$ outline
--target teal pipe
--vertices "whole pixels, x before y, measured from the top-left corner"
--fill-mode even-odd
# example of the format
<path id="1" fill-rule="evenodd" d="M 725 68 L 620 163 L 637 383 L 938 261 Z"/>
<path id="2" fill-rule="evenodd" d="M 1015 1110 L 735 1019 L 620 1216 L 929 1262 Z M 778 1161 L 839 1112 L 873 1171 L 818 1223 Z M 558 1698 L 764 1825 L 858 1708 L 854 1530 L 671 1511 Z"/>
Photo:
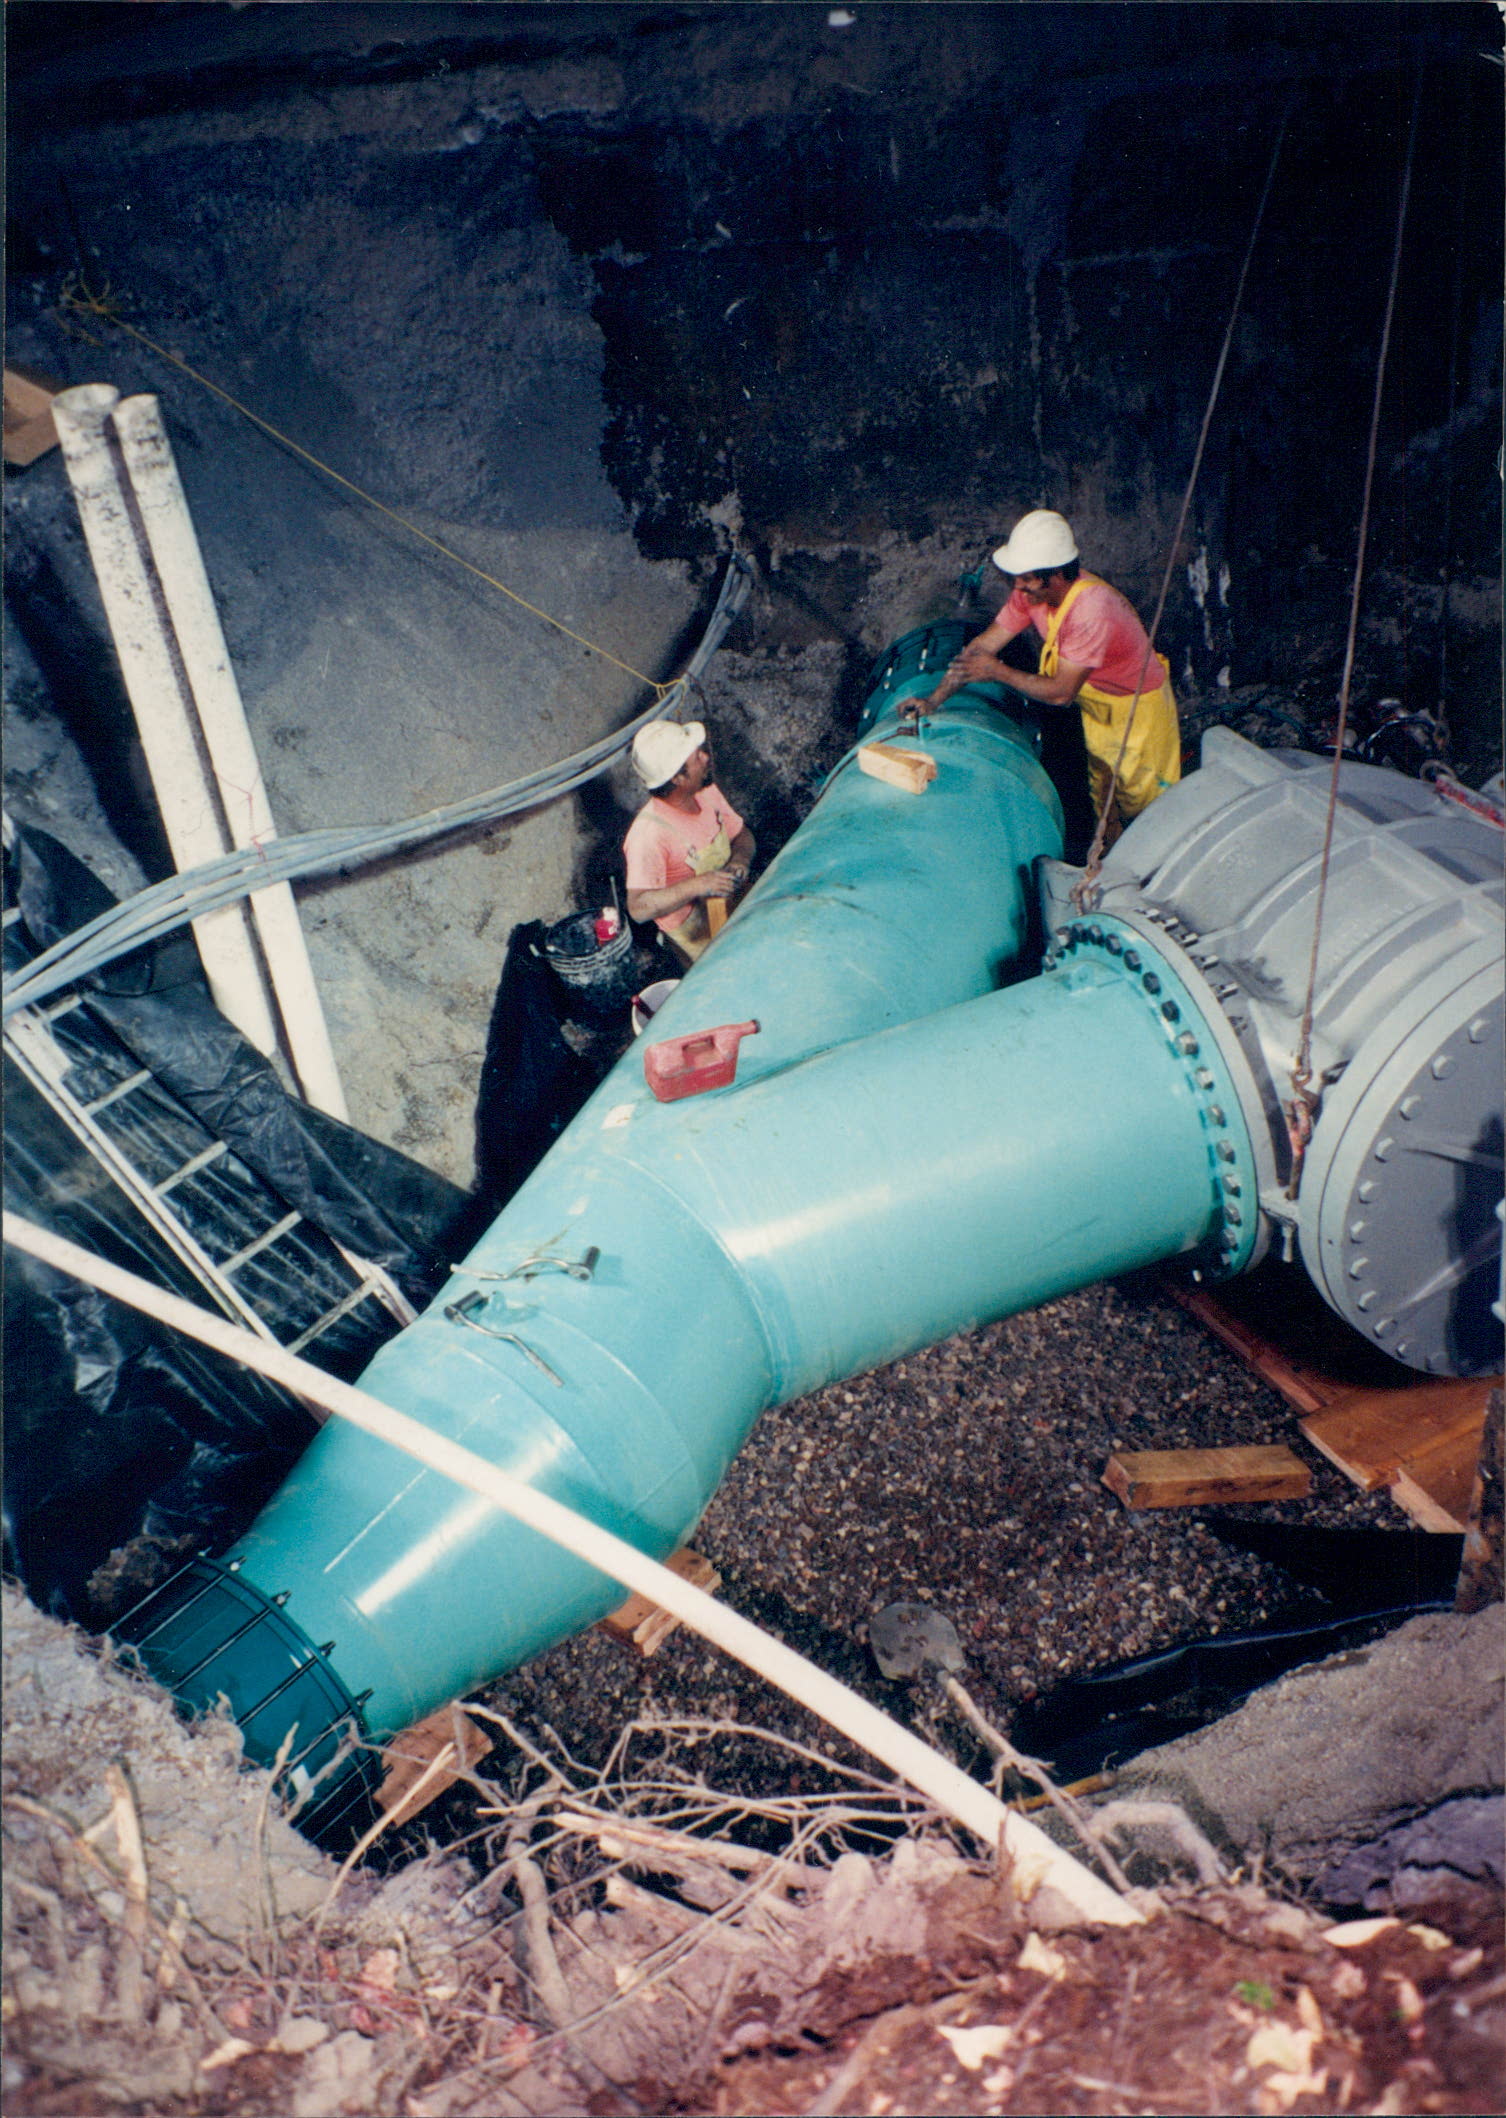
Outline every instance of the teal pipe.
<path id="1" fill-rule="evenodd" d="M 1059 849 L 1059 809 L 1026 741 L 984 698 L 965 696 L 925 733 L 939 778 L 917 798 L 840 764 L 811 815 L 657 1018 L 654 1037 L 757 1016 L 733 1087 L 661 1106 L 644 1086 L 641 1044 L 629 1051 L 422 1318 L 381 1351 L 363 1387 L 661 1557 L 689 1536 L 756 1417 L 769 1406 L 1101 1277 L 1215 1244 L 1225 1231 L 1230 1142 L 1240 1170 L 1251 1162 L 1232 1085 L 1170 968 L 1142 977 L 1096 944 L 1050 975 L 997 991 L 1024 948 L 1031 863 Z M 239 1712 L 265 1680 L 268 1637 L 291 1671 L 312 1656 L 341 1683 L 358 1727 L 379 1740 L 587 1625 L 621 1600 L 618 1586 L 385 1444 L 337 1422 L 324 1429 L 217 1579 L 201 1565 L 143 1655 L 188 1705 L 226 1692 Z M 289 1730 L 261 1705 L 247 1750 L 269 1759 Z M 247 1598 L 268 1608 L 256 1672 L 243 1668 Z M 868 732 L 903 739 L 882 710 L 867 717 Z"/>
<path id="2" fill-rule="evenodd" d="M 723 1022 L 758 1019 L 761 1033 L 741 1046 L 738 1082 L 758 1079 L 819 1051 L 992 990 L 1020 973 L 1031 932 L 1034 861 L 1061 848 L 1062 814 L 1055 790 L 1018 727 L 973 686 L 918 744 L 892 715 L 873 717 L 873 738 L 927 751 L 937 762 L 937 778 L 917 797 L 862 773 L 854 746 L 828 777 L 817 805 L 773 861 L 719 938 L 654 1019 L 655 1040 Z M 624 1094 L 618 1077 L 639 1077 L 642 1060 L 629 1057 L 597 1094 L 609 1103 Z"/>

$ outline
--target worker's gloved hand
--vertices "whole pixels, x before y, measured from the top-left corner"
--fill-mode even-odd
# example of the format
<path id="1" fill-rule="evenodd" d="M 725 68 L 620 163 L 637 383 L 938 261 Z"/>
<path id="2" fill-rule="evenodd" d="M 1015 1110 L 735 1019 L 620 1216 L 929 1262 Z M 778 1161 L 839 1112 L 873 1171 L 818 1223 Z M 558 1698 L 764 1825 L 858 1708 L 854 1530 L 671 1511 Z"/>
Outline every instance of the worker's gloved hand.
<path id="1" fill-rule="evenodd" d="M 735 894 L 746 878 L 746 872 L 738 868 L 725 868 L 712 871 L 698 878 L 700 886 L 699 895 L 704 898 L 709 897 L 725 898 Z"/>

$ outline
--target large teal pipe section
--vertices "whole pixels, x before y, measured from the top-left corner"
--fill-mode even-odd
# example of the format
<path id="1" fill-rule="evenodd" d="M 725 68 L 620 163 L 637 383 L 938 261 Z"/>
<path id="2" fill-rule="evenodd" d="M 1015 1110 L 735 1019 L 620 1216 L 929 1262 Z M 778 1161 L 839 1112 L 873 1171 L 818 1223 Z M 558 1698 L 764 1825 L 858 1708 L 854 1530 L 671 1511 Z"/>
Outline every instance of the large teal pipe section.
<path id="1" fill-rule="evenodd" d="M 849 756 L 748 902 L 655 1020 L 655 1038 L 757 1017 L 733 1086 L 665 1105 L 646 1090 L 641 1047 L 630 1050 L 422 1318 L 384 1349 L 361 1380 L 369 1390 L 661 1557 L 689 1535 L 753 1422 L 765 1407 L 1098 1278 L 1225 1240 L 1229 1183 L 1251 1166 L 1232 1087 L 1185 991 L 1103 923 L 1050 975 L 998 991 L 1024 946 L 1031 862 L 1059 849 L 1057 804 L 1022 735 L 982 699 L 966 699 L 925 734 L 939 777 L 918 797 L 866 776 Z M 256 1710 L 252 1755 L 272 1757 L 290 1724 L 262 1703 L 274 1630 L 296 1696 L 308 1661 L 339 1681 L 368 1734 L 380 1739 L 602 1616 L 620 1597 L 615 1584 L 384 1444 L 339 1424 L 325 1429 L 220 1574 L 200 1568 L 183 1615 L 166 1599 L 143 1653 L 188 1703 L 224 1692 L 238 1711 Z M 255 1672 L 240 1668 L 244 1638 L 259 1643 Z M 869 732 L 900 736 L 879 711 Z"/>
<path id="2" fill-rule="evenodd" d="M 937 777 L 920 797 L 864 774 L 853 749 L 829 776 L 816 807 L 777 856 L 724 932 L 654 1021 L 655 1039 L 722 1022 L 758 1019 L 761 1033 L 741 1046 L 738 1082 L 754 1080 L 818 1051 L 992 990 L 1020 971 L 1031 919 L 1033 863 L 1060 848 L 1061 810 L 1054 789 L 1021 731 L 976 688 L 958 696 L 955 711 L 929 726 L 923 747 L 937 762 Z M 641 1090 L 641 1058 L 629 1058 L 598 1095 L 609 1103 Z M 876 738 L 918 747 L 888 716 L 876 720 Z"/>
<path id="3" fill-rule="evenodd" d="M 1090 1281 L 1211 1243 L 1221 1228 L 1224 1126 L 1209 1117 L 1238 1110 L 1224 1080 L 1205 1092 L 1158 1009 L 1118 965 L 1092 960 L 823 1053 L 777 1074 L 679 1105 L 598 1098 L 467 1261 L 456 1287 L 492 1290 L 484 1308 L 455 1316 L 456 1288 L 380 1355 L 363 1380 L 378 1395 L 661 1556 L 689 1534 L 757 1414 L 769 1405 Z M 604 1614 L 617 1588 L 497 1512 L 366 1435 L 327 1428 L 239 1551 L 244 1578 L 282 1595 L 305 1631 L 337 1641 L 335 1663 L 376 1730 L 393 1730 Z M 542 1268 L 534 1278 L 487 1280 L 543 1255 L 577 1265 L 596 1251 L 590 1278 Z"/>

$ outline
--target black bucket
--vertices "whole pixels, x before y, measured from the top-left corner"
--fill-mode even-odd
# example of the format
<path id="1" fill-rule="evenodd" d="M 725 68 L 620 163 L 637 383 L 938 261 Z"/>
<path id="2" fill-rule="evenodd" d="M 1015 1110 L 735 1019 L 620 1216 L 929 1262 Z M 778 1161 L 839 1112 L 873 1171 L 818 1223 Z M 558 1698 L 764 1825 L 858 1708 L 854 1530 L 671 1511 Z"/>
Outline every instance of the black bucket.
<path id="1" fill-rule="evenodd" d="M 595 930 L 596 913 L 585 912 L 572 915 L 547 929 L 542 946 L 546 962 L 570 992 L 571 1003 L 592 1017 L 604 1019 L 628 1008 L 638 983 L 631 923 L 623 920 L 617 934 L 605 942 L 597 942 Z"/>

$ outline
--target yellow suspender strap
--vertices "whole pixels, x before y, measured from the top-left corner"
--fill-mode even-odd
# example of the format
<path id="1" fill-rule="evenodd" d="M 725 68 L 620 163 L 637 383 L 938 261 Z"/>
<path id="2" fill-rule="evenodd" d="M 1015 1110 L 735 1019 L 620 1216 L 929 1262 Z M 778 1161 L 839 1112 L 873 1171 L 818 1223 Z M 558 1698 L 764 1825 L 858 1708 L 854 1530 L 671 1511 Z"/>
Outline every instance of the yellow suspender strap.
<path id="1" fill-rule="evenodd" d="M 1061 604 L 1053 611 L 1044 637 L 1039 660 L 1039 674 L 1048 678 L 1056 673 L 1059 662 L 1057 639 L 1063 621 L 1079 594 L 1090 585 L 1097 585 L 1097 577 L 1081 573 L 1070 587 Z"/>

